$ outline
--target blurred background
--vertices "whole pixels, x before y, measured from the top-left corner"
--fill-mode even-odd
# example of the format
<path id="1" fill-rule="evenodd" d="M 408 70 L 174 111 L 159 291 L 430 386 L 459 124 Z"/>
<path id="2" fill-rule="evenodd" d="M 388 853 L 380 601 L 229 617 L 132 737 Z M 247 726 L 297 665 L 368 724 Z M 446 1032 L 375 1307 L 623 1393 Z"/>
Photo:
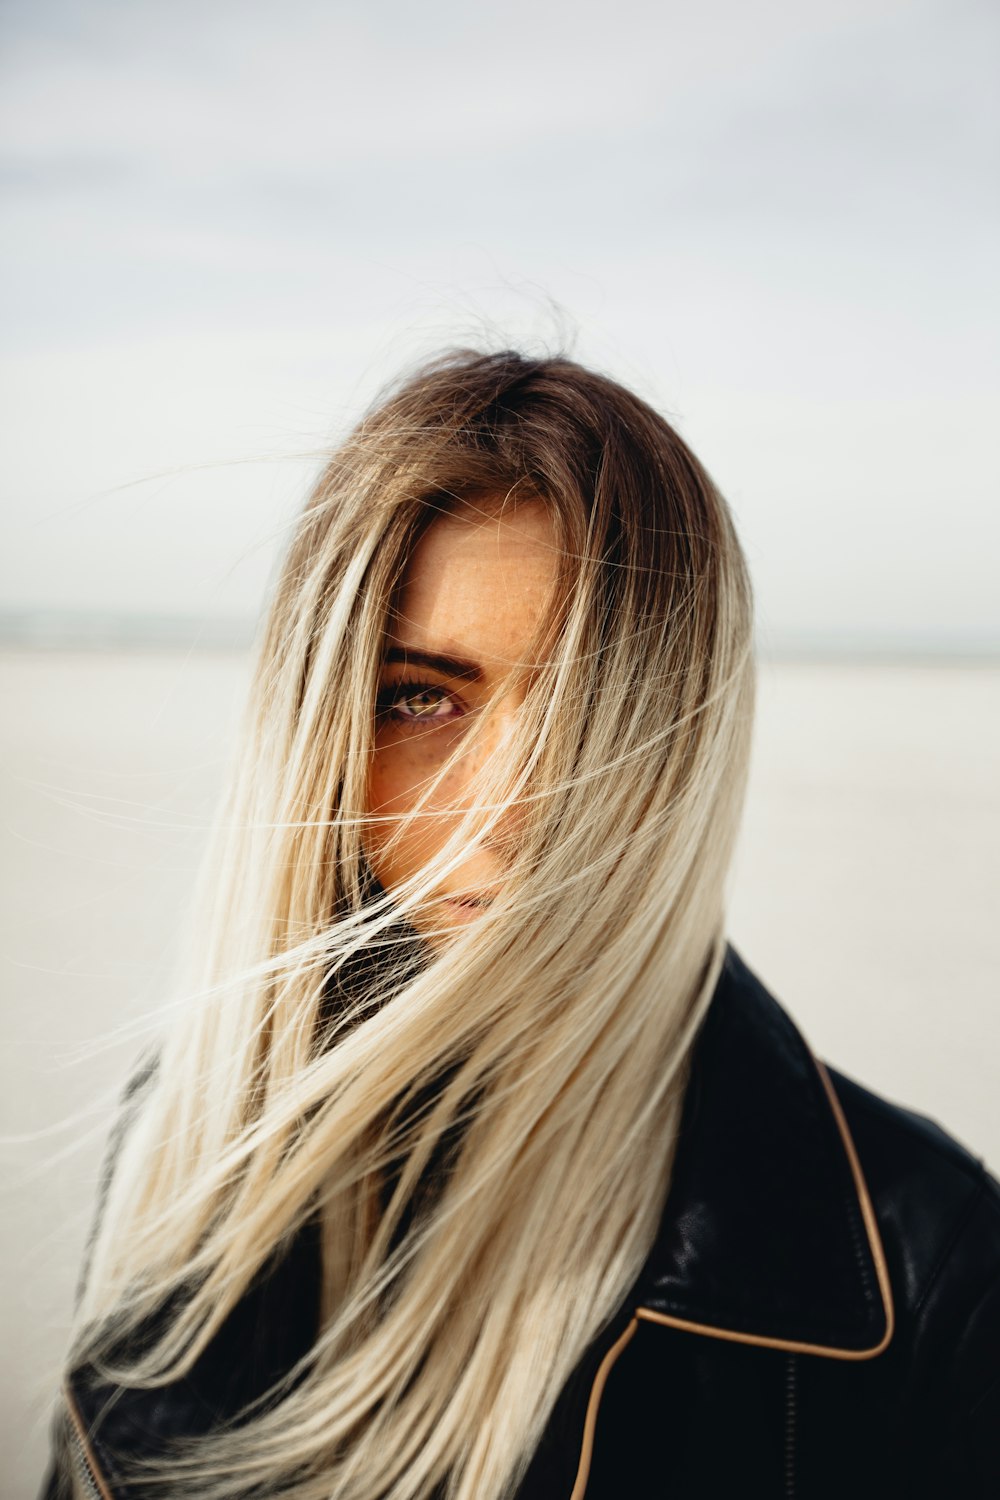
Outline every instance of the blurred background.
<path id="1" fill-rule="evenodd" d="M 935 1119 L 1000 1170 L 995 939 L 1000 743 L 1000 520 L 996 424 L 1000 14 L 979 0 L 845 0 L 828 7 L 773 0 L 666 3 L 512 0 L 502 8 L 346 0 L 4 0 L 0 8 L 0 177 L 3 181 L 0 520 L 4 1020 L 0 1493 L 33 1495 L 110 1104 L 164 991 L 172 944 L 229 754 L 247 680 L 249 642 L 291 522 L 323 454 L 388 379 L 419 358 L 455 343 L 566 351 L 633 386 L 681 429 L 731 500 L 758 594 L 761 689 L 753 778 L 732 895 L 732 938 L 797 1020 L 815 1052 L 870 1087 Z"/>

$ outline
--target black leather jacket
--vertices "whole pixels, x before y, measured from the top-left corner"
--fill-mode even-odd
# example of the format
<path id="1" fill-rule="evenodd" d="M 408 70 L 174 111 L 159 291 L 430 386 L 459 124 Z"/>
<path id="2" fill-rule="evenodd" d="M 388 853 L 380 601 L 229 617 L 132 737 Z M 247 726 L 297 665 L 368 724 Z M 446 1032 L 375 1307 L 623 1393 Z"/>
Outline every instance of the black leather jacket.
<path id="1" fill-rule="evenodd" d="M 734 1496 L 798 1500 L 1000 1497 L 1000 1183 L 936 1123 L 876 1096 L 814 1058 L 788 1015 L 731 950 L 697 1042 L 671 1190 L 657 1240 L 635 1289 L 583 1359 L 562 1394 L 516 1500 L 733 1500 Z M 83 1369 L 68 1382 L 57 1424 L 57 1454 L 43 1493 L 124 1500 L 122 1459 L 158 1453 L 170 1436 L 200 1432 L 268 1386 L 309 1345 L 315 1329 L 318 1277 L 317 1245 L 307 1233 L 272 1275 L 246 1295 L 187 1381 L 161 1390 L 110 1392 Z"/>

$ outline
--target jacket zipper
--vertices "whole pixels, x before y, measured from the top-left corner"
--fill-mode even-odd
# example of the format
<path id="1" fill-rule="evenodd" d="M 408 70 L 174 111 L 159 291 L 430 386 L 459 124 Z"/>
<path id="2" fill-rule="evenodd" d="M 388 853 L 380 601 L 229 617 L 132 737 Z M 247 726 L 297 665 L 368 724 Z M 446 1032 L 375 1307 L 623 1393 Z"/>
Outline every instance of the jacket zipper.
<path id="1" fill-rule="evenodd" d="M 71 1427 L 70 1440 L 75 1476 L 83 1490 L 86 1500 L 103 1500 L 95 1478 L 79 1437 L 75 1429 Z"/>
<path id="2" fill-rule="evenodd" d="M 795 1451 L 797 1408 L 797 1355 L 791 1354 L 786 1358 L 785 1371 L 785 1423 L 784 1446 L 784 1490 L 785 1500 L 794 1500 L 796 1492 L 796 1456 Z"/>
<path id="3" fill-rule="evenodd" d="M 85 1500 L 108 1500 L 109 1491 L 102 1483 L 93 1464 L 86 1444 L 84 1440 L 75 1406 L 67 1391 L 66 1398 L 67 1412 L 69 1419 L 69 1429 L 70 1451 L 74 1474 Z"/>

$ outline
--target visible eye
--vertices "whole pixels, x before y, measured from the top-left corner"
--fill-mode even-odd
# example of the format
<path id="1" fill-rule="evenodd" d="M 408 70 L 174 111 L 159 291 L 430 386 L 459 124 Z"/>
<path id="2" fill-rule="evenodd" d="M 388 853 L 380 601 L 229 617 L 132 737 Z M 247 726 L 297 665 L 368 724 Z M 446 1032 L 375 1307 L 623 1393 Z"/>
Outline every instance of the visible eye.
<path id="1" fill-rule="evenodd" d="M 379 693 L 377 700 L 377 712 L 398 722 L 427 724 L 447 721 L 455 717 L 462 712 L 452 695 L 440 685 L 418 681 L 402 681 L 385 686 Z"/>

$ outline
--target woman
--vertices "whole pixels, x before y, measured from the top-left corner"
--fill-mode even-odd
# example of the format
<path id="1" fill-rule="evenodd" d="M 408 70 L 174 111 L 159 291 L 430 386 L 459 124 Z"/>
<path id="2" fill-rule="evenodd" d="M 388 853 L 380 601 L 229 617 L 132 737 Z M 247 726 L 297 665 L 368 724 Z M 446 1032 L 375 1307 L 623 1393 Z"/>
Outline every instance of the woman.
<path id="1" fill-rule="evenodd" d="M 698 462 L 664 420 L 623 388 L 570 362 L 506 354 L 445 357 L 387 396 L 331 460 L 303 514 L 277 587 L 259 656 L 243 744 L 198 896 L 187 1009 L 128 1091 L 85 1274 L 47 1493 L 359 1500 L 757 1496 L 994 1495 L 997 1473 L 1000 1188 L 977 1161 L 932 1123 L 880 1099 L 814 1059 L 789 1018 L 724 941 L 724 890 L 744 792 L 753 696 L 750 587 L 727 508 Z"/>

